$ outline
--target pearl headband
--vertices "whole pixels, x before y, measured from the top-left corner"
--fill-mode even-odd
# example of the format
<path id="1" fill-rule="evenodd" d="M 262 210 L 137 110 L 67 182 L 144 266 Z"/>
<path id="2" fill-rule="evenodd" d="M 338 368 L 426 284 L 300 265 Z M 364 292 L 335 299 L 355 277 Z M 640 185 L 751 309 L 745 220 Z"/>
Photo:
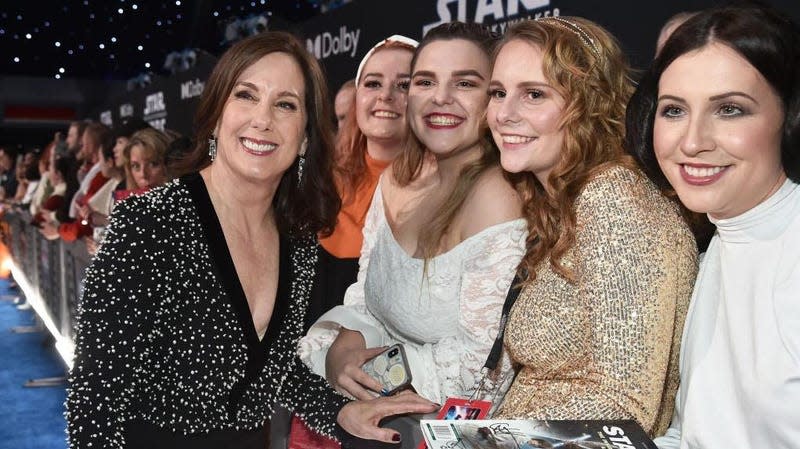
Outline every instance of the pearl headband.
<path id="1" fill-rule="evenodd" d="M 577 23 L 560 16 L 551 16 L 549 17 L 542 17 L 535 20 L 539 22 L 547 23 L 554 26 L 562 28 L 575 34 L 579 37 L 595 56 L 599 58 L 601 56 L 599 48 L 593 38 L 579 25 Z"/>
<path id="2" fill-rule="evenodd" d="M 382 40 L 373 46 L 365 55 L 360 62 L 355 79 L 357 85 L 358 85 L 362 71 L 368 59 L 382 46 L 388 43 L 393 42 L 401 43 L 409 46 L 413 48 L 417 48 L 419 44 L 416 40 L 400 35 L 395 34 Z"/>

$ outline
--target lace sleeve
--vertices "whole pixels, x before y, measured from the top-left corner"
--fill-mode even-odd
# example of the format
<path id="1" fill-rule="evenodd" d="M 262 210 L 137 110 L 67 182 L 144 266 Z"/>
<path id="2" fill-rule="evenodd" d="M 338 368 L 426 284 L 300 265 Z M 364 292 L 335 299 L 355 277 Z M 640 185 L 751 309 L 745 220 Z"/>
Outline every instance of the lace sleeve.
<path id="1" fill-rule="evenodd" d="M 375 192 L 365 220 L 365 225 L 362 231 L 363 241 L 359 261 L 359 269 L 356 282 L 347 289 L 343 302 L 345 306 L 357 308 L 361 312 L 366 313 L 365 300 L 365 293 L 364 286 L 371 253 L 376 241 L 379 228 L 385 221 L 385 215 L 383 203 L 381 184 L 384 178 L 381 177 Z"/>
<path id="2" fill-rule="evenodd" d="M 527 235 L 526 223 L 522 218 L 488 228 L 469 249 L 469 253 L 463 262 L 459 306 L 459 332 L 457 338 L 444 340 L 433 347 L 436 369 L 440 373 L 441 391 L 443 395 L 469 395 L 481 377 L 481 372 L 498 332 L 501 310 L 518 265 L 525 252 L 525 242 Z M 510 358 L 504 350 L 498 367 L 488 375 L 487 381 L 478 397 L 498 404 L 513 378 Z"/>
<path id="3" fill-rule="evenodd" d="M 371 252 L 376 240 L 379 228 L 385 220 L 382 201 L 381 184 L 383 177 L 381 177 L 370 205 L 362 232 L 363 240 L 359 262 L 359 269 L 356 281 L 347 290 L 344 297 L 343 304 L 322 315 L 310 329 L 307 335 L 301 339 L 298 345 L 298 354 L 301 360 L 317 374 L 324 376 L 325 372 L 325 357 L 328 350 L 337 336 L 342 326 L 362 332 L 368 347 L 379 346 L 383 344 L 383 336 L 385 332 L 381 323 L 370 314 L 365 305 L 365 292 L 364 288 Z"/>

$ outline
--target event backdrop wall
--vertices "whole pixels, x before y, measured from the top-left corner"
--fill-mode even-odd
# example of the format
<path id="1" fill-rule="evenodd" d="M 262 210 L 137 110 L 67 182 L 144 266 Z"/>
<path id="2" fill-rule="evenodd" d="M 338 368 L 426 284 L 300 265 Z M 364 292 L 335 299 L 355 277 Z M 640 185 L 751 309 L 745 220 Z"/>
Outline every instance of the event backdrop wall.
<path id="1" fill-rule="evenodd" d="M 656 40 L 661 27 L 670 16 L 681 11 L 695 11 L 725 2 L 706 0 L 670 0 L 662 1 L 616 0 L 607 1 L 593 0 L 356 0 L 325 15 L 318 16 L 300 25 L 294 31 L 305 39 L 307 46 L 324 64 L 331 88 L 336 90 L 345 81 L 354 77 L 358 63 L 368 49 L 383 38 L 395 33 L 418 39 L 429 29 L 441 23 L 453 20 L 472 21 L 486 24 L 498 31 L 503 31 L 508 25 L 524 19 L 555 15 L 569 15 L 582 16 L 597 22 L 608 29 L 619 39 L 633 66 L 643 68 L 652 59 Z M 770 0 L 769 3 L 800 21 L 800 0 Z"/>
<path id="2" fill-rule="evenodd" d="M 573 15 L 586 17 L 604 26 L 618 38 L 635 68 L 644 68 L 652 58 L 656 41 L 661 25 L 676 12 L 700 10 L 723 2 L 708 0 L 673 0 L 663 1 L 617 0 L 610 1 L 590 0 L 355 0 L 340 8 L 312 19 L 288 30 L 302 38 L 311 52 L 322 62 L 328 76 L 329 86 L 334 93 L 343 82 L 354 77 L 358 62 L 372 45 L 391 34 L 402 34 L 419 40 L 428 29 L 441 23 L 453 20 L 472 21 L 486 24 L 501 32 L 509 25 L 525 19 L 556 15 Z M 122 93 L 96 114 L 105 123 L 113 125 L 123 117 L 136 115 L 143 118 L 159 129 L 169 128 L 191 136 L 193 114 L 205 82 L 215 62 L 215 58 L 202 51 L 194 68 L 167 78 L 156 78 L 150 85 L 130 92 Z M 770 0 L 771 4 L 800 21 L 800 0 Z"/>
<path id="3" fill-rule="evenodd" d="M 111 100 L 91 117 L 109 126 L 114 126 L 127 117 L 141 117 L 159 130 L 170 129 L 188 136 L 192 136 L 192 120 L 206 81 L 216 62 L 216 58 L 205 52 L 198 52 L 197 63 L 191 68 L 167 77 L 154 76 L 148 85 L 128 91 L 117 92 L 109 97 Z"/>

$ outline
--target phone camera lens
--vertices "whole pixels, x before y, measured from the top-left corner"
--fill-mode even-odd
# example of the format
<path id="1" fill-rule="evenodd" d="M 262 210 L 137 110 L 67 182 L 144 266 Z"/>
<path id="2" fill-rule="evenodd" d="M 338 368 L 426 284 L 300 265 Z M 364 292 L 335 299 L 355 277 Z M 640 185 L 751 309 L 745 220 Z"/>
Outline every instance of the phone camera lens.
<path id="1" fill-rule="evenodd" d="M 390 350 L 388 354 L 389 358 L 394 357 L 398 355 L 399 351 L 397 348 L 393 348 L 395 349 Z"/>

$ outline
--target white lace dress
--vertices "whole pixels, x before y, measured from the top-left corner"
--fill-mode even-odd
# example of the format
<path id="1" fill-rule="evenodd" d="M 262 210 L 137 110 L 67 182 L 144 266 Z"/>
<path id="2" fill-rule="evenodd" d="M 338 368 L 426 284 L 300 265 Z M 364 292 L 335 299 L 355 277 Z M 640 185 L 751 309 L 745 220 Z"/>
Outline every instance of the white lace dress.
<path id="1" fill-rule="evenodd" d="M 527 229 L 525 219 L 519 219 L 492 226 L 468 238 L 450 250 L 429 260 L 426 269 L 424 260 L 409 256 L 397 242 L 385 218 L 380 182 L 366 218 L 357 282 L 346 291 L 343 305 L 323 314 L 299 343 L 299 355 L 317 374 L 325 375 L 325 356 L 340 327 L 360 331 L 364 337 L 368 348 L 399 343 L 404 345 L 412 373 L 412 384 L 418 393 L 430 400 L 441 403 L 449 396 L 469 396 L 472 392 L 498 331 L 501 309 L 517 266 L 524 254 Z M 490 374 L 489 381 L 478 397 L 498 403 L 513 378 L 509 356 L 504 353 L 497 369 Z"/>

